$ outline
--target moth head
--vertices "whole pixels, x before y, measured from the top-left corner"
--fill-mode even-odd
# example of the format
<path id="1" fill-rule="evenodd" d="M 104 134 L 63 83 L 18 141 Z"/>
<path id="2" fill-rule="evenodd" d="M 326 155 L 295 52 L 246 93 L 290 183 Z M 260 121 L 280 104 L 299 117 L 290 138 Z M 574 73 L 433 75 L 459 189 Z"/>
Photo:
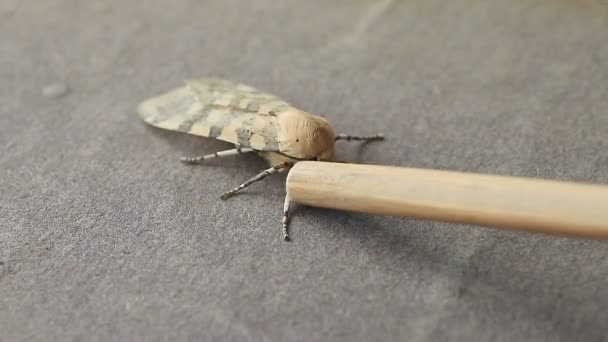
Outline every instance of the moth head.
<path id="1" fill-rule="evenodd" d="M 309 160 L 332 161 L 334 153 L 335 134 L 329 123 L 323 118 L 299 111 L 294 111 L 286 114 L 280 121 L 281 126 L 280 143 L 281 152 L 295 158 Z"/>

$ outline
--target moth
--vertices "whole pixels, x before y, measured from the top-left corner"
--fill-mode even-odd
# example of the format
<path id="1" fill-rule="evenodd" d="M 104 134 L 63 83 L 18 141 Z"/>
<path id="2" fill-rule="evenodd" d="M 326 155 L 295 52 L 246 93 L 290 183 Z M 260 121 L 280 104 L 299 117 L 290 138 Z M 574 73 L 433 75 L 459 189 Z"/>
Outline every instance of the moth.
<path id="1" fill-rule="evenodd" d="M 212 158 L 231 156 L 244 153 L 255 153 L 267 160 L 271 166 L 219 197 L 226 200 L 252 184 L 259 181 L 272 174 L 286 172 L 296 163 L 303 160 L 334 161 L 334 143 L 340 140 L 355 141 L 371 141 L 384 139 L 383 135 L 363 136 L 354 136 L 343 134 L 336 134 L 327 120 L 319 116 L 300 110 L 277 96 L 257 89 L 248 85 L 218 78 L 203 77 L 186 80 L 182 86 L 145 100 L 138 105 L 137 112 L 146 123 L 156 127 L 224 141 L 233 144 L 234 148 L 196 157 L 182 157 L 181 161 L 188 164 L 197 164 Z M 288 240 L 289 200 L 286 196 L 282 220 L 284 240 Z"/>

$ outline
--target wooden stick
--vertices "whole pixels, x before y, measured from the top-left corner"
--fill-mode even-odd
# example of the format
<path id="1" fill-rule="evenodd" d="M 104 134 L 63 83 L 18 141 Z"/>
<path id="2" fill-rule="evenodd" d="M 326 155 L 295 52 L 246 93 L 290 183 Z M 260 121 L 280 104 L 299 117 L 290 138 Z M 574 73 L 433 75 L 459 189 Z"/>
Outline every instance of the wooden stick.
<path id="1" fill-rule="evenodd" d="M 608 186 L 513 177 L 389 166 L 303 161 L 295 164 L 288 174 L 286 183 L 287 195 L 290 201 L 311 206 L 383 215 L 406 216 L 449 222 L 483 225 L 534 232 L 600 239 L 608 238 Z"/>

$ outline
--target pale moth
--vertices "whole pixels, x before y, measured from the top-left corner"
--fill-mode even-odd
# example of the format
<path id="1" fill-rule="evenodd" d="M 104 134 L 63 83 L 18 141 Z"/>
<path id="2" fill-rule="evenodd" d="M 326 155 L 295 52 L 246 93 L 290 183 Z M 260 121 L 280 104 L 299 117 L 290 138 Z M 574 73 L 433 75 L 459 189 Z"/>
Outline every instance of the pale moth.
<path id="1" fill-rule="evenodd" d="M 324 118 L 299 110 L 275 95 L 266 93 L 247 85 L 217 78 L 198 78 L 185 81 L 185 85 L 148 99 L 138 104 L 138 113 L 145 122 L 159 128 L 222 140 L 234 144 L 235 148 L 221 151 L 202 156 L 180 158 L 183 163 L 195 164 L 211 158 L 230 156 L 242 153 L 256 153 L 267 160 L 271 167 L 258 174 L 231 190 L 222 195 L 221 199 L 226 200 L 253 183 L 259 181 L 272 174 L 286 171 L 298 161 L 307 160 L 332 161 L 334 157 L 334 142 L 340 140 L 355 140 L 364 141 L 383 140 L 383 135 L 377 135 L 364 137 L 341 134 L 336 135 L 328 122 Z M 289 199 L 285 198 L 283 215 L 283 238 L 288 241 Z"/>

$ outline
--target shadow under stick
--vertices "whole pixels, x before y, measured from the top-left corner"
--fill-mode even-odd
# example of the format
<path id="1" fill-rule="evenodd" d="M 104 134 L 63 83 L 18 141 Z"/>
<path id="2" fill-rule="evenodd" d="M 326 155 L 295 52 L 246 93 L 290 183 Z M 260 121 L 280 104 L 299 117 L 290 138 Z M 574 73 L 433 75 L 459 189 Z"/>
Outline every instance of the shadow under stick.
<path id="1" fill-rule="evenodd" d="M 303 161 L 295 164 L 289 172 L 286 182 L 287 196 L 291 202 L 311 206 L 381 215 L 412 217 L 448 222 L 473 224 L 500 228 L 577 237 L 603 239 L 608 238 L 608 186 L 516 177 L 376 165 Z"/>

